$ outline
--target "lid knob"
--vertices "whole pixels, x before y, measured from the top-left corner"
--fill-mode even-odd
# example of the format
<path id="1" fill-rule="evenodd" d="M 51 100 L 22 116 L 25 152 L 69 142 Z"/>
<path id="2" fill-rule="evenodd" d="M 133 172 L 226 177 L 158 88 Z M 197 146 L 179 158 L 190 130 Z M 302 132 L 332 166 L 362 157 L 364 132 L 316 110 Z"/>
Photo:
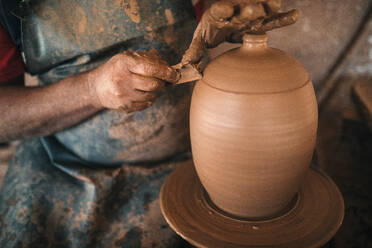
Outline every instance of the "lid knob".
<path id="1" fill-rule="evenodd" d="M 267 42 L 268 38 L 267 34 L 245 34 L 243 37 L 243 43 L 242 47 L 251 49 L 254 48 L 266 48 L 267 46 Z"/>

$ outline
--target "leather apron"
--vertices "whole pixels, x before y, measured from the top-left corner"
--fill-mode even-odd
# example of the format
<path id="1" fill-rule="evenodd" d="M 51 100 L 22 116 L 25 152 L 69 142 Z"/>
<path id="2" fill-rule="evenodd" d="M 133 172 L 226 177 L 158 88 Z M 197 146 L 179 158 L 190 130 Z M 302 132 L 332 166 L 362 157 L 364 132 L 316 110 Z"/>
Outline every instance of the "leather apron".
<path id="1" fill-rule="evenodd" d="M 188 114 L 191 92 L 190 86 L 168 86 L 160 92 L 153 106 L 143 111 L 129 114 L 106 110 L 71 128 L 47 137 L 22 141 L 11 161 L 0 195 L 0 247 L 185 247 L 183 242 L 166 224 L 159 210 L 158 194 L 163 181 L 178 162 L 189 156 Z M 22 39 L 27 69 L 38 76 L 42 85 L 55 83 L 64 78 L 96 68 L 115 54 L 127 49 L 144 51 L 156 49 L 170 65 L 177 63 L 190 42 L 195 25 L 191 2 L 183 0 L 68 0 L 38 0 L 31 3 L 30 11 L 22 21 Z"/>

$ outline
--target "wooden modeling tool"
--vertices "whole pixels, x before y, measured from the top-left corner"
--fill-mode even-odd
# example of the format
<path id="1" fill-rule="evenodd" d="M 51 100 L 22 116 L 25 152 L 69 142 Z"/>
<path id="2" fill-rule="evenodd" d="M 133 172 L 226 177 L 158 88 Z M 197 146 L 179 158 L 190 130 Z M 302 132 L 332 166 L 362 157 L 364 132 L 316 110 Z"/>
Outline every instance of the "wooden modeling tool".
<path id="1" fill-rule="evenodd" d="M 200 73 L 194 65 L 190 64 L 183 65 L 180 63 L 171 67 L 176 70 L 180 73 L 181 76 L 179 80 L 176 84 L 176 85 L 190 82 L 193 82 L 201 79 L 202 77 L 201 73 Z"/>

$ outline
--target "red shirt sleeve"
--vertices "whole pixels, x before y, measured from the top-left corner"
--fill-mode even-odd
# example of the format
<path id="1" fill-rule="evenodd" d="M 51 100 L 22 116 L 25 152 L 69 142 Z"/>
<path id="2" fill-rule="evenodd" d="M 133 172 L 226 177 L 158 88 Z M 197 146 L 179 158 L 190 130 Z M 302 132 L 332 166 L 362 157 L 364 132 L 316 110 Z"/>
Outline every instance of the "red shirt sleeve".
<path id="1" fill-rule="evenodd" d="M 198 23 L 199 22 L 204 12 L 204 0 L 192 0 L 192 2 L 194 6 L 195 13 L 197 18 Z"/>
<path id="2" fill-rule="evenodd" d="M 24 65 L 21 56 L 16 47 L 12 41 L 7 31 L 0 24 L 0 84 L 18 76 L 24 72 Z"/>

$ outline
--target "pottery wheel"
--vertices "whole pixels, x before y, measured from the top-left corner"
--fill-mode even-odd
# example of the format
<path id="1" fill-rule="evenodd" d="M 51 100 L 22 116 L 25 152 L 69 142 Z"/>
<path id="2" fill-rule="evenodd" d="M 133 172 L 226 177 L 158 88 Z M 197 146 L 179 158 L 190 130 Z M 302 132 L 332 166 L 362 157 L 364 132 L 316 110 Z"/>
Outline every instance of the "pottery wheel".
<path id="1" fill-rule="evenodd" d="M 199 247 L 217 248 L 254 247 L 284 247 L 288 248 L 295 247 L 320 247 L 330 240 L 340 227 L 344 216 L 344 204 L 342 196 L 334 182 L 322 171 L 315 169 L 310 169 L 297 197 L 295 204 L 288 212 L 277 218 L 263 221 L 252 221 L 235 219 L 223 214 L 210 204 L 207 196 L 197 176 L 192 162 L 181 165 L 168 177 L 163 185 L 160 195 L 161 210 L 166 220 L 175 232 L 193 245 Z"/>

